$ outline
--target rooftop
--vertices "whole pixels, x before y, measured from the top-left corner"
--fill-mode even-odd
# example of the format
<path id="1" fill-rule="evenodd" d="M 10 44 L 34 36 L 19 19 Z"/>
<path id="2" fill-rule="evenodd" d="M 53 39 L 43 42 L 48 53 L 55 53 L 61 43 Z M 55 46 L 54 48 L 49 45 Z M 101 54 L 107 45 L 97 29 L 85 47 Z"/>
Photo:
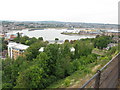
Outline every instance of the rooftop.
<path id="1" fill-rule="evenodd" d="M 45 51 L 44 50 L 44 47 L 42 47 L 38 50 L 41 52 Z"/>
<path id="2" fill-rule="evenodd" d="M 9 42 L 9 44 L 7 46 L 9 47 L 18 49 L 23 50 L 28 48 L 29 46 L 22 44 L 14 42 Z"/>

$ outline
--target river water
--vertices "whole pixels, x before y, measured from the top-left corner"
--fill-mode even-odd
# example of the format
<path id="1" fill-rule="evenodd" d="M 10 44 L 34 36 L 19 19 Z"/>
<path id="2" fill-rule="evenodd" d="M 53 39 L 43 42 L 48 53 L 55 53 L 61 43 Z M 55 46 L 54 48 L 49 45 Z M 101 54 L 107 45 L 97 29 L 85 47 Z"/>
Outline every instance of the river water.
<path id="1" fill-rule="evenodd" d="M 40 30 L 28 31 L 28 29 L 24 29 L 26 30 L 18 31 L 14 31 L 7 33 L 10 34 L 16 34 L 18 32 L 23 33 L 23 35 L 26 35 L 30 37 L 34 37 L 38 38 L 39 37 L 43 37 L 43 40 L 46 41 L 46 40 L 49 41 L 53 41 L 56 39 L 54 38 L 59 38 L 59 40 L 64 41 L 67 39 L 68 40 L 76 40 L 84 38 L 95 38 L 95 36 L 87 35 L 64 35 L 60 33 L 65 31 L 69 32 L 72 32 L 77 31 L 79 30 L 74 30 L 60 29 L 48 29 Z"/>

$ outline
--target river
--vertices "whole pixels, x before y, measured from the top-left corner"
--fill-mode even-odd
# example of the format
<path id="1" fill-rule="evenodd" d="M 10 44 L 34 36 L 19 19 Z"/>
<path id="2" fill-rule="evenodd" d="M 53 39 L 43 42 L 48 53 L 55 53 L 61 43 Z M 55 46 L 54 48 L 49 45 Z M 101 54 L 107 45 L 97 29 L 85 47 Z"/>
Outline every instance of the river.
<path id="1" fill-rule="evenodd" d="M 28 31 L 28 29 L 23 29 L 25 30 L 17 31 L 12 31 L 7 34 L 16 34 L 17 32 L 22 33 L 23 33 L 23 36 L 26 35 L 29 37 L 34 37 L 38 38 L 39 37 L 43 37 L 43 40 L 46 41 L 46 40 L 49 41 L 53 41 L 56 39 L 54 38 L 59 38 L 59 40 L 64 41 L 67 39 L 68 40 L 76 40 L 84 38 L 95 38 L 95 36 L 87 35 L 64 35 L 60 33 L 64 31 L 71 32 L 75 31 L 75 30 L 59 29 L 48 29 L 40 30 Z M 77 31 L 78 31 L 77 29 L 76 32 Z"/>

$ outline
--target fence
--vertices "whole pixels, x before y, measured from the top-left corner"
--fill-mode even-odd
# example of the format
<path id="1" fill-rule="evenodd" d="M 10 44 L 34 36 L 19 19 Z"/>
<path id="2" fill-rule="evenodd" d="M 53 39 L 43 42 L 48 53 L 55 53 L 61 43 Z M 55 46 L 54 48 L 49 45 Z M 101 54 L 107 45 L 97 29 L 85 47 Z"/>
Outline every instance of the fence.
<path id="1" fill-rule="evenodd" d="M 120 53 L 117 54 L 117 55 L 104 66 L 99 70 L 97 72 L 92 78 L 83 85 L 80 89 L 89 88 L 98 88 L 96 89 L 101 88 L 116 88 L 119 82 L 120 78 Z"/>

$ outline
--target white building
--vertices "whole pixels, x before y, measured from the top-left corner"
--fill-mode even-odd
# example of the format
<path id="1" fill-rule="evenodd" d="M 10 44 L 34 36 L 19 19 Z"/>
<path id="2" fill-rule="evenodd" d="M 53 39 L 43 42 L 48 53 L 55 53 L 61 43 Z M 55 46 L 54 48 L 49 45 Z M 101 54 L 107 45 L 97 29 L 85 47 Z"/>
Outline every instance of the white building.
<path id="1" fill-rule="evenodd" d="M 41 47 L 39 50 L 39 52 L 43 52 L 44 51 L 44 47 Z"/>
<path id="2" fill-rule="evenodd" d="M 75 50 L 74 46 L 73 48 L 72 46 L 70 49 L 71 52 L 74 52 Z"/>
<path id="3" fill-rule="evenodd" d="M 18 56 L 23 55 L 24 50 L 28 48 L 29 46 L 17 43 L 13 42 L 9 42 L 8 47 L 8 55 L 11 59 L 12 58 L 16 59 L 17 57 Z"/>

